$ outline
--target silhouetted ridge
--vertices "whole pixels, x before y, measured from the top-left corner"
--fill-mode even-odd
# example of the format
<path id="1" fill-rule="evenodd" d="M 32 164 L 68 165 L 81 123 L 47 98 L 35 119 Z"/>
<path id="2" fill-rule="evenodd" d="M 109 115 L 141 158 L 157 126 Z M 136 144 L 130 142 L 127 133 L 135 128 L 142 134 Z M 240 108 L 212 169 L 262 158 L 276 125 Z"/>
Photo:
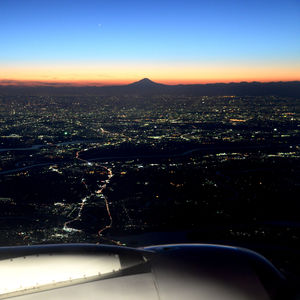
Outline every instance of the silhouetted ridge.
<path id="1" fill-rule="evenodd" d="M 12 86 L 2 86 L 0 81 L 0 95 L 14 95 L 18 94 L 27 95 L 96 95 L 109 96 L 138 95 L 142 96 L 163 95 L 179 95 L 196 97 L 199 96 L 226 96 L 230 95 L 239 96 L 270 96 L 295 97 L 300 98 L 300 81 L 284 82 L 269 82 L 265 83 L 259 82 L 222 83 L 207 84 L 169 85 L 154 82 L 147 78 L 141 80 L 127 85 L 94 87 L 88 86 L 77 87 L 71 86 L 45 86 L 27 87 L 18 85 Z"/>

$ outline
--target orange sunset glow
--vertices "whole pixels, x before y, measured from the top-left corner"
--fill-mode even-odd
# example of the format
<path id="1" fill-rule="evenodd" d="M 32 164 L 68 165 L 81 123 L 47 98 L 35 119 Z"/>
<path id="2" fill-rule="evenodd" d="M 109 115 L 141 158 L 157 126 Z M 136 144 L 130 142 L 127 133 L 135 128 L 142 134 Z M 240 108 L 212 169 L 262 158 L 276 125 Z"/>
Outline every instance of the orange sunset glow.
<path id="1" fill-rule="evenodd" d="M 167 84 L 192 84 L 203 83 L 253 81 L 260 81 L 264 82 L 275 81 L 291 81 L 300 80 L 300 72 L 298 66 L 278 66 L 266 65 L 234 64 L 210 64 L 206 63 L 190 64 L 176 63 L 172 64 L 154 63 L 126 63 L 128 64 L 121 63 L 69 64 L 35 64 L 22 65 L 4 66 L 0 71 L 0 84 L 5 85 L 15 84 L 38 85 L 48 83 L 52 83 L 72 85 L 112 85 L 127 84 L 141 78 L 148 77 L 155 81 Z"/>

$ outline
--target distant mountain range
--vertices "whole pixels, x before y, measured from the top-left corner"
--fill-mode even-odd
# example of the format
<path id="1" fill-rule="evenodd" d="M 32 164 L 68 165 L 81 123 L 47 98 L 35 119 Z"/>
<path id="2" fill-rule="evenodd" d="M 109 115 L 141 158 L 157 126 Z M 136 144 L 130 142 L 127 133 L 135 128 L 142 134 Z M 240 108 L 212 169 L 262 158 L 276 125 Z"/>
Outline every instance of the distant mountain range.
<path id="1" fill-rule="evenodd" d="M 269 83 L 255 82 L 225 83 L 201 84 L 189 84 L 185 85 L 181 84 L 177 85 L 167 85 L 154 82 L 147 78 L 141 80 L 127 85 L 109 86 L 56 86 L 51 84 L 42 86 L 30 86 L 12 85 L 10 86 L 0 85 L 0 94 L 9 95 L 17 94 L 30 95 L 99 95 L 108 96 L 137 95 L 141 96 L 160 95 L 174 95 L 197 96 L 224 96 L 228 95 L 245 96 L 268 96 L 272 95 L 276 96 L 293 97 L 300 97 L 300 81 L 280 82 L 267 82 Z"/>

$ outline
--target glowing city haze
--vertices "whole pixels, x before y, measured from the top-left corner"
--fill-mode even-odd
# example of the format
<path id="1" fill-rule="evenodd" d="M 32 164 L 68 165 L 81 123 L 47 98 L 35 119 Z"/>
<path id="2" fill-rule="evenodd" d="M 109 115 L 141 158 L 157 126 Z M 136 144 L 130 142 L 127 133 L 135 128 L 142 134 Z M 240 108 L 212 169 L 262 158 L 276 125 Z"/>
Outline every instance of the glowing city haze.
<path id="1" fill-rule="evenodd" d="M 300 0 L 243 0 L 222 0 L 150 1 L 54 0 L 50 1 L 30 0 L 0 1 L 0 37 L 1 41 L 0 56 L 0 84 L 13 84 L 17 83 L 40 84 L 47 82 L 100 85 L 128 83 L 146 77 L 156 81 L 168 84 L 243 81 L 285 81 L 300 80 Z"/>

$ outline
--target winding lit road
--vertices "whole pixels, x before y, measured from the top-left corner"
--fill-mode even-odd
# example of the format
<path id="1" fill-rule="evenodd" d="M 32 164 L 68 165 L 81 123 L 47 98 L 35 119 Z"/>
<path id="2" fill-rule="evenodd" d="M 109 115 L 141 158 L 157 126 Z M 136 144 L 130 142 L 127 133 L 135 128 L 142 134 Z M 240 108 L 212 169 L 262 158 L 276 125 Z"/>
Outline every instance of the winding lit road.
<path id="1" fill-rule="evenodd" d="M 82 198 L 78 212 L 76 217 L 64 223 L 63 230 L 68 232 L 77 231 L 82 231 L 71 227 L 70 224 L 75 221 L 80 219 L 82 215 L 82 212 L 85 206 L 88 202 L 88 201 L 92 196 L 97 195 L 97 196 L 102 195 L 104 200 L 107 213 L 107 214 L 109 218 L 109 224 L 106 225 L 102 228 L 98 230 L 98 234 L 100 238 L 106 239 L 102 234 L 104 231 L 111 228 L 113 223 L 113 219 L 110 210 L 109 204 L 107 198 L 103 193 L 103 190 L 106 188 L 110 181 L 113 176 L 112 170 L 109 168 L 105 166 L 100 166 L 103 168 L 107 171 L 108 176 L 107 178 L 102 185 L 99 185 L 97 190 L 93 192 L 92 191 L 91 192 L 83 177 L 82 181 L 82 185 L 83 183 L 85 187 L 90 193 L 90 195 L 83 198 Z M 86 150 L 82 150 L 76 152 L 75 158 L 81 162 L 86 164 L 90 166 L 95 164 L 94 162 L 90 162 L 84 159 L 80 158 L 80 153 Z M 120 243 L 116 241 L 110 240 L 110 241 L 119 245 Z"/>

